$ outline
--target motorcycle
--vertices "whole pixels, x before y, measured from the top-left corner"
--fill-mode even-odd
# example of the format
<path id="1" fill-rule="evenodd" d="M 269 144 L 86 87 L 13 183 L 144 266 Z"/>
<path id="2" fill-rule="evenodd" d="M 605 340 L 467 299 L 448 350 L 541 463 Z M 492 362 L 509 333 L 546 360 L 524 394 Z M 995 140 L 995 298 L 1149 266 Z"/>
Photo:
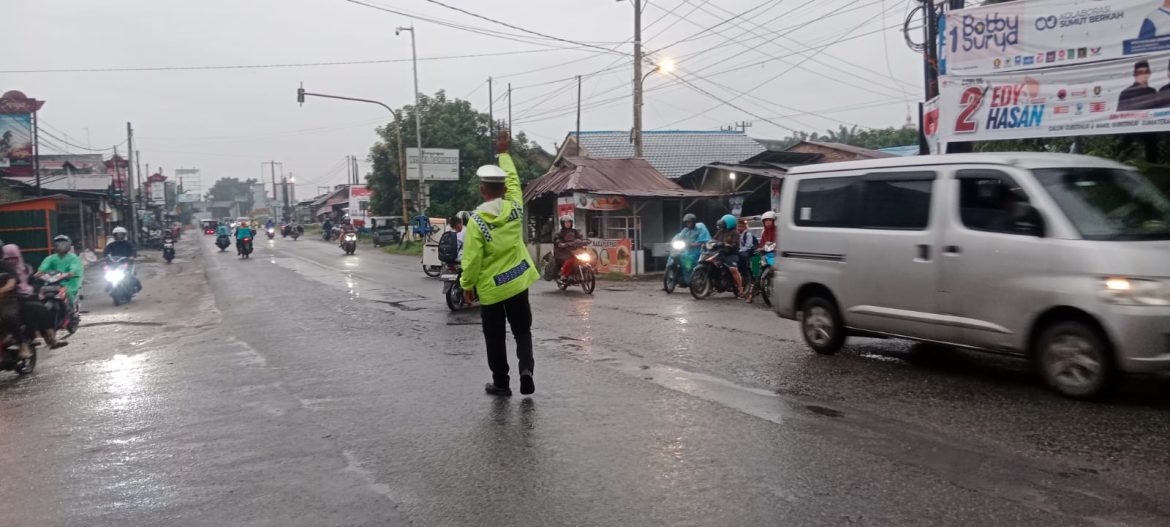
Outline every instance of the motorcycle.
<path id="1" fill-rule="evenodd" d="M 275 233 L 275 229 L 272 227 L 268 227 L 266 230 L 266 234 L 268 239 L 271 240 L 274 238 Z"/>
<path id="2" fill-rule="evenodd" d="M 51 272 L 43 275 L 35 280 L 38 298 L 51 314 L 54 322 L 54 329 L 58 331 L 65 330 L 67 335 L 71 335 L 77 331 L 80 321 L 80 305 L 70 305 L 66 287 L 61 283 L 64 279 L 64 273 Z M 76 304 L 80 304 L 81 296 L 79 295 Z"/>
<path id="3" fill-rule="evenodd" d="M 303 227 L 298 226 L 294 227 L 290 227 L 289 237 L 290 235 L 295 242 L 303 232 Z"/>
<path id="4" fill-rule="evenodd" d="M 681 262 L 682 255 L 686 251 L 687 245 L 685 241 L 681 239 L 677 239 L 671 242 L 671 252 L 667 262 L 666 268 L 663 279 L 663 288 L 666 293 L 670 294 L 675 290 L 676 286 L 680 285 L 687 287 L 689 284 L 683 279 L 684 273 Z"/>
<path id="5" fill-rule="evenodd" d="M 567 279 L 560 276 L 560 270 L 555 263 L 555 258 L 550 257 L 545 260 L 545 268 L 542 274 L 546 277 L 554 276 L 558 287 L 562 290 L 574 285 L 579 285 L 585 294 L 592 294 L 596 286 L 596 273 L 592 263 L 592 254 L 583 248 L 590 244 L 590 240 L 579 240 L 572 243 L 573 255 L 575 263 Z"/>
<path id="6" fill-rule="evenodd" d="M 37 360 L 37 349 L 36 345 L 30 342 L 29 344 L 31 355 L 28 359 L 22 360 L 19 355 L 20 351 L 18 342 L 7 335 L 0 335 L 0 371 L 13 371 L 19 376 L 24 376 L 32 373 L 35 368 Z"/>
<path id="7" fill-rule="evenodd" d="M 774 270 L 776 242 L 768 242 L 761 248 L 760 273 L 756 280 L 752 281 L 749 285 L 749 296 L 759 294 L 766 305 L 771 307 L 772 289 L 772 281 L 774 274 Z"/>
<path id="8" fill-rule="evenodd" d="M 222 235 L 217 237 L 215 244 L 219 248 L 220 252 L 224 252 L 231 244 L 230 237 L 226 235 Z"/>
<path id="9" fill-rule="evenodd" d="M 719 292 L 736 292 L 736 286 L 730 271 L 724 263 L 720 250 L 724 245 L 715 241 L 709 241 L 704 247 L 704 251 L 700 257 L 699 262 L 693 270 L 690 285 L 690 292 L 694 298 L 701 299 Z"/>
<path id="10" fill-rule="evenodd" d="M 357 241 L 358 237 L 356 233 L 344 233 L 341 247 L 347 255 L 352 255 L 355 253 L 357 246 Z"/>
<path id="11" fill-rule="evenodd" d="M 106 283 L 105 289 L 110 295 L 116 307 L 129 302 L 137 291 L 133 274 L 132 259 L 126 257 L 108 256 L 102 273 Z"/>
<path id="12" fill-rule="evenodd" d="M 474 306 L 474 303 L 469 304 L 465 301 L 463 288 L 459 285 L 459 280 L 461 276 L 461 270 L 456 264 L 446 264 L 443 273 L 440 277 L 443 283 L 443 292 L 446 303 L 448 307 L 452 312 L 467 308 Z"/>
<path id="13" fill-rule="evenodd" d="M 250 255 L 253 251 L 253 241 L 251 237 L 247 237 L 240 240 L 240 256 L 245 259 L 249 259 Z"/>
<path id="14" fill-rule="evenodd" d="M 288 224 L 283 224 L 280 230 L 282 238 L 287 238 L 290 233 L 290 225 Z"/>
<path id="15" fill-rule="evenodd" d="M 171 238 L 166 238 L 163 242 L 163 247 L 162 254 L 167 264 L 171 263 L 175 256 L 175 241 Z"/>

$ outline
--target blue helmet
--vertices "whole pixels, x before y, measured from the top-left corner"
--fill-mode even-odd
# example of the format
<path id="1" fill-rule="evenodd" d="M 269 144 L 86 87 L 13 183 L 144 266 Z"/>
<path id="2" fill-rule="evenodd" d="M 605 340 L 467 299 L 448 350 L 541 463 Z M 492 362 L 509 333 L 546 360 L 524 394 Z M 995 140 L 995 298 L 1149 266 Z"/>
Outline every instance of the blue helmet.
<path id="1" fill-rule="evenodd" d="M 736 225 L 736 218 L 730 214 L 726 214 L 720 218 L 720 223 L 727 229 L 734 229 Z"/>

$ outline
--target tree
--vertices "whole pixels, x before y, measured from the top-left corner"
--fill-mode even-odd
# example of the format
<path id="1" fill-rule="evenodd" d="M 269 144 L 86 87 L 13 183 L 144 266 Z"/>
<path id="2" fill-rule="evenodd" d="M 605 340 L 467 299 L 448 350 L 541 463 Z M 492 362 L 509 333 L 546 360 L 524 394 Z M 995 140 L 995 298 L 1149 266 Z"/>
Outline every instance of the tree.
<path id="1" fill-rule="evenodd" d="M 805 140 L 816 141 L 832 142 L 873 149 L 877 149 L 918 144 L 918 132 L 916 128 L 892 127 L 881 129 L 865 129 L 859 130 L 858 126 L 847 127 L 842 124 L 838 130 L 827 130 L 825 134 L 802 132 L 795 132 L 781 142 L 781 147 L 786 148 Z"/>
<path id="2" fill-rule="evenodd" d="M 428 148 L 458 149 L 460 153 L 459 181 L 430 182 L 431 205 L 426 214 L 436 217 L 448 217 L 461 210 L 470 210 L 482 201 L 478 192 L 479 183 L 475 173 L 479 166 L 494 162 L 493 140 L 488 134 L 489 116 L 474 109 L 468 101 L 458 99 L 448 100 L 444 91 L 439 91 L 432 97 L 420 94 L 423 144 Z M 401 215 L 401 196 L 399 190 L 399 166 L 397 137 L 394 121 L 375 129 L 379 139 L 371 148 L 369 157 L 373 164 L 373 172 L 367 176 L 367 183 L 372 188 L 371 207 L 376 215 Z M 544 173 L 548 167 L 539 161 L 540 148 L 521 132 L 514 134 L 511 152 L 522 181 L 526 182 Z M 410 104 L 395 112 L 400 116 L 403 140 L 408 147 L 415 144 L 415 108 Z M 408 192 L 417 188 L 417 180 L 407 180 Z"/>
<path id="3" fill-rule="evenodd" d="M 241 207 L 245 210 L 251 210 L 254 205 L 253 201 L 252 186 L 259 181 L 255 179 L 249 179 L 242 181 L 236 178 L 221 178 L 214 183 L 205 196 L 206 200 L 211 201 L 235 201 L 240 197 L 247 203 L 247 207 Z"/>

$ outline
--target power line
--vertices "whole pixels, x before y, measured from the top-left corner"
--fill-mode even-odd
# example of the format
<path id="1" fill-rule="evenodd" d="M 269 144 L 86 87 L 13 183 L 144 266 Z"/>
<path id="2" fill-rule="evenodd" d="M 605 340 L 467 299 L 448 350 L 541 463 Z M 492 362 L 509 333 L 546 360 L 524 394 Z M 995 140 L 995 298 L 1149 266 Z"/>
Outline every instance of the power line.
<path id="1" fill-rule="evenodd" d="M 587 46 L 601 51 L 607 53 L 617 53 L 613 50 L 600 46 L 571 40 L 542 33 L 511 24 L 469 11 L 458 7 L 452 6 L 438 0 L 424 0 L 430 3 L 480 19 L 513 29 L 534 35 L 549 39 L 579 46 Z"/>
<path id="2" fill-rule="evenodd" d="M 281 63 L 238 65 L 180 66 L 111 67 L 69 68 L 22 70 L 0 70 L 0 74 L 57 73 L 129 72 L 154 71 L 195 71 L 218 70 L 260 69 L 360 65 L 382 64 L 412 62 L 410 58 L 402 59 L 379 59 L 371 60 L 296 63 Z M 433 61 L 502 56 L 576 50 L 584 48 L 569 48 L 559 47 L 547 49 L 525 50 L 444 56 L 424 57 L 419 57 L 418 61 Z"/>

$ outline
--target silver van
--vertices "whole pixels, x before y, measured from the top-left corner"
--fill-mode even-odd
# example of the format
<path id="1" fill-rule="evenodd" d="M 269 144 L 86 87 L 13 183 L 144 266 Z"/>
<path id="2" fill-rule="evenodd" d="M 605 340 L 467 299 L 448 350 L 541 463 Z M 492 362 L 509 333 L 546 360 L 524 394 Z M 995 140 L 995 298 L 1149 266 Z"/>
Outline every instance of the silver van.
<path id="1" fill-rule="evenodd" d="M 1098 158 L 1064 154 L 998 153 L 911 157 L 814 165 L 793 169 L 783 182 L 774 308 L 782 318 L 798 320 L 806 343 L 817 353 L 836 354 L 848 336 L 894 337 L 1022 356 L 1034 360 L 1048 385 L 1068 397 L 1089 398 L 1106 393 L 1121 372 L 1170 371 L 1170 199 L 1131 167 Z"/>

